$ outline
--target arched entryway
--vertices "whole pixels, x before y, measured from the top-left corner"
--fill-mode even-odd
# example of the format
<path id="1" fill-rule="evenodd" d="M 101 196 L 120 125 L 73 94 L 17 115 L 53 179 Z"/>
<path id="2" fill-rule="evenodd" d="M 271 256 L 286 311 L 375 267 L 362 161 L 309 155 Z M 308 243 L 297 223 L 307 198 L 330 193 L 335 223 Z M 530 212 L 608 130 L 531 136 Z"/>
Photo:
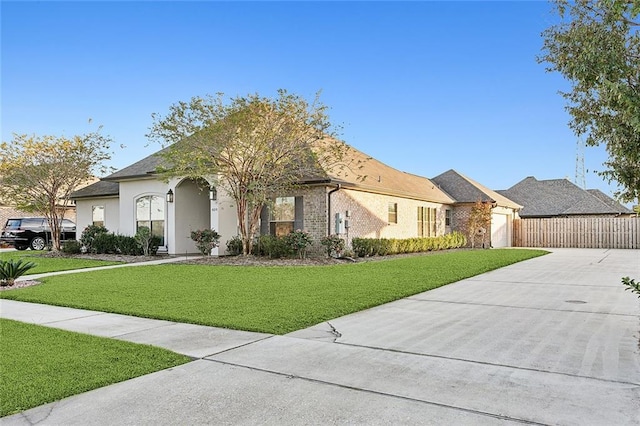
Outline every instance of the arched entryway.
<path id="1" fill-rule="evenodd" d="M 175 230 L 175 239 L 174 244 L 175 250 L 175 254 L 198 253 L 195 243 L 191 240 L 190 236 L 192 231 L 200 229 L 210 228 L 211 218 L 210 216 L 211 212 L 209 194 L 209 185 L 206 181 L 202 180 L 185 179 L 176 185 L 175 190 L 174 203 L 175 213 L 173 226 Z"/>

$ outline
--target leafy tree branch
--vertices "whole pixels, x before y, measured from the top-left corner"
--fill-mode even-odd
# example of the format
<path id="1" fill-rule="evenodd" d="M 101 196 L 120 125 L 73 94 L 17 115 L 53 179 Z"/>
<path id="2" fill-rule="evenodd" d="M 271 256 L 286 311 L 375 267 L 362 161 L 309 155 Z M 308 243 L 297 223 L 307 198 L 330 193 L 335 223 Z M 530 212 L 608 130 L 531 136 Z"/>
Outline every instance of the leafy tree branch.
<path id="1" fill-rule="evenodd" d="M 640 2 L 627 0 L 555 0 L 554 5 L 561 22 L 543 31 L 543 53 L 537 60 L 547 64 L 547 71 L 558 72 L 572 83 L 571 91 L 559 93 L 567 100 L 567 109 L 572 118 L 569 124 L 577 136 L 586 135 L 586 144 L 590 146 L 605 145 L 609 158 L 604 164 L 606 169 L 597 173 L 610 182 L 617 182 L 621 188 L 615 194 L 624 202 L 631 202 L 640 198 L 640 25 L 638 18 L 640 11 Z"/>
<path id="2" fill-rule="evenodd" d="M 317 95 L 312 102 L 280 89 L 276 98 L 263 97 L 257 94 L 227 99 L 220 93 L 214 96 L 197 97 L 171 105 L 167 115 L 152 114 L 153 122 L 148 137 L 166 147 L 162 152 L 166 165 L 159 171 L 166 177 L 204 178 L 212 184 L 223 187 L 234 201 L 245 255 L 251 253 L 254 237 L 257 232 L 262 208 L 269 203 L 270 198 L 289 192 L 307 178 L 327 177 L 329 169 L 352 170 L 347 154 L 350 149 L 345 143 L 335 139 L 325 106 Z"/>
<path id="3" fill-rule="evenodd" d="M 0 196 L 3 200 L 11 202 L 21 210 L 42 214 L 46 217 L 51 230 L 54 250 L 60 250 L 60 229 L 62 220 L 70 201 L 70 194 L 81 186 L 86 184 L 97 174 L 103 174 L 108 170 L 102 163 L 110 158 L 109 146 L 113 142 L 110 138 L 101 134 L 99 128 L 96 132 L 70 137 L 47 135 L 42 136 L 14 134 L 13 139 L 0 145 Z"/>

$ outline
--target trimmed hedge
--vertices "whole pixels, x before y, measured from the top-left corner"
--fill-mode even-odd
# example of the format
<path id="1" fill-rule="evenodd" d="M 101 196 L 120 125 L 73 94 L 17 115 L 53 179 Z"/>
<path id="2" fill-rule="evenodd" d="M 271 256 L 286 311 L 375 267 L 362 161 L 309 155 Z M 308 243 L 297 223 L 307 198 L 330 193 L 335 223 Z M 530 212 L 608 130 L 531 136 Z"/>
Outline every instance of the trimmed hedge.
<path id="1" fill-rule="evenodd" d="M 98 234 L 93 241 L 92 249 L 95 254 L 118 254 L 139 256 L 143 254 L 143 250 L 134 237 L 116 234 L 109 233 L 105 234 Z"/>
<path id="2" fill-rule="evenodd" d="M 284 237 L 278 237 L 271 235 L 260 235 L 254 245 L 252 255 L 273 258 L 291 257 L 293 255 L 293 251 L 286 241 Z"/>
<path id="3" fill-rule="evenodd" d="M 79 250 L 75 244 L 71 244 L 68 249 L 62 248 L 67 253 L 72 253 L 81 252 L 83 246 L 87 253 L 98 254 L 116 254 L 140 256 L 146 254 L 143 245 L 147 244 L 147 255 L 156 255 L 161 241 L 160 237 L 150 234 L 149 228 L 141 227 L 135 237 L 110 233 L 104 226 L 89 225 L 82 232 L 79 242 L 80 246 Z"/>
<path id="4" fill-rule="evenodd" d="M 353 238 L 352 243 L 352 247 L 354 252 L 358 257 L 379 256 L 408 253 L 414 253 L 458 248 L 466 245 L 466 236 L 459 232 L 456 231 L 442 236 L 434 237 L 399 239 L 391 239 Z"/>

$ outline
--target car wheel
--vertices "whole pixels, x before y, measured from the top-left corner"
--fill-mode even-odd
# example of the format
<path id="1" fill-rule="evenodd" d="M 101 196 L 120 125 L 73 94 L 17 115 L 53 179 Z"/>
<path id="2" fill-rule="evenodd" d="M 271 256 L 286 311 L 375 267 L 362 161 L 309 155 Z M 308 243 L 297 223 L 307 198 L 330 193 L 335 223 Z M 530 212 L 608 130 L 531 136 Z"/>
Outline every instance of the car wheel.
<path id="1" fill-rule="evenodd" d="M 44 238 L 39 236 L 38 237 L 34 237 L 31 241 L 30 245 L 32 250 L 42 250 L 46 247 L 46 242 Z"/>
<path id="2" fill-rule="evenodd" d="M 27 249 L 28 247 L 29 246 L 17 245 L 16 244 L 15 249 L 18 250 L 22 251 Z"/>

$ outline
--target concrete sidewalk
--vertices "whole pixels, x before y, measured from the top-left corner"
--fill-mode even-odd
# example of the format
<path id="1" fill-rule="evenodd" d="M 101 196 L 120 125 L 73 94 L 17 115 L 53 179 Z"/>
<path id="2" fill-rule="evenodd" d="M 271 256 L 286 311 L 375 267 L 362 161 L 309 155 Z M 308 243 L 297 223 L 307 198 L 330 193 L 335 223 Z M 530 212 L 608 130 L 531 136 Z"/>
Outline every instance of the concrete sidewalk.
<path id="1" fill-rule="evenodd" d="M 640 425 L 640 301 L 619 283 L 622 276 L 640 277 L 640 250 L 552 249 L 552 254 L 514 265 L 283 336 L 242 332 L 0 300 L 0 317 L 162 346 L 198 358 L 194 362 L 82 394 L 2 419 L 2 425 L 43 424 L 427 424 L 487 424 Z"/>
<path id="2" fill-rule="evenodd" d="M 38 280 L 45 277 L 52 276 L 72 274 L 82 273 L 100 270 L 113 269 L 127 267 L 154 265 L 179 262 L 200 257 L 200 256 L 194 255 L 185 256 L 167 257 L 154 260 L 110 265 L 85 268 L 60 271 L 50 272 L 38 274 L 26 275 L 20 277 L 15 281 Z"/>

